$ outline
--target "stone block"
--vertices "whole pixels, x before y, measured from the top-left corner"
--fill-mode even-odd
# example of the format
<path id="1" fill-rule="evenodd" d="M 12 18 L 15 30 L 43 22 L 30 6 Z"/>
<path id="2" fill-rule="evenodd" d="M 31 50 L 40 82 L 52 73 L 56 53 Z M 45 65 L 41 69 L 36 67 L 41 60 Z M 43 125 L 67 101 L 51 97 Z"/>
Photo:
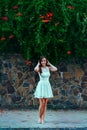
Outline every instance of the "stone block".
<path id="1" fill-rule="evenodd" d="M 87 109 L 87 101 L 83 101 L 83 103 L 82 108 L 83 108 Z"/>
<path id="2" fill-rule="evenodd" d="M 34 100 L 33 98 L 33 105 L 36 106 L 34 105 L 39 105 L 39 100 L 35 98 Z"/>
<path id="3" fill-rule="evenodd" d="M 64 104 L 63 103 L 59 103 L 55 105 L 53 103 L 52 107 L 53 105 L 53 109 L 64 109 Z"/>
<path id="4" fill-rule="evenodd" d="M 63 72 L 67 72 L 67 66 L 64 62 L 60 62 L 58 67 L 59 71 Z"/>
<path id="5" fill-rule="evenodd" d="M 59 99 L 59 95 L 54 95 L 53 100 L 58 100 Z M 50 101 L 51 103 L 51 100 Z"/>
<path id="6" fill-rule="evenodd" d="M 29 92 L 32 92 L 34 87 L 31 83 L 29 86 Z"/>
<path id="7" fill-rule="evenodd" d="M 81 81 L 72 79 L 72 80 L 69 81 L 71 85 L 76 86 L 77 86 L 81 85 Z"/>
<path id="8" fill-rule="evenodd" d="M 25 87 L 25 88 L 30 86 L 30 83 L 25 81 L 23 83 L 23 87 Z"/>
<path id="9" fill-rule="evenodd" d="M 6 94 L 5 96 L 6 100 L 6 104 L 11 105 L 12 103 L 12 101 L 11 94 Z"/>
<path id="10" fill-rule="evenodd" d="M 82 78 L 82 82 L 87 82 L 87 76 L 84 75 Z"/>
<path id="11" fill-rule="evenodd" d="M 73 72 L 75 65 L 69 63 L 68 65 L 67 63 L 67 71 L 72 72 Z"/>
<path id="12" fill-rule="evenodd" d="M 61 92 L 61 95 L 65 96 L 66 94 L 66 90 L 63 89 L 59 92 Z"/>
<path id="13" fill-rule="evenodd" d="M 51 77 L 55 80 L 58 80 L 60 77 L 58 72 L 50 72 L 52 73 Z"/>
<path id="14" fill-rule="evenodd" d="M 18 78 L 21 79 L 23 75 L 22 72 L 18 72 L 17 75 L 18 73 Z"/>
<path id="15" fill-rule="evenodd" d="M 2 95 L 0 95 L 0 102 L 2 99 Z"/>
<path id="16" fill-rule="evenodd" d="M 35 83 L 35 78 L 34 77 L 30 77 L 29 79 L 30 85 L 31 83 L 34 87 Z"/>
<path id="17" fill-rule="evenodd" d="M 72 73 L 70 72 L 64 72 L 63 75 L 64 80 L 65 79 L 69 79 L 73 78 Z"/>
<path id="18" fill-rule="evenodd" d="M 59 93 L 57 88 L 56 87 L 53 91 L 53 95 L 55 96 L 59 94 L 57 93 Z"/>
<path id="19" fill-rule="evenodd" d="M 27 93 L 27 89 L 22 86 L 21 86 L 19 87 L 18 87 L 16 91 L 18 93 L 16 94 L 24 97 L 26 97 Z"/>
<path id="20" fill-rule="evenodd" d="M 7 81 L 6 84 L 7 90 L 9 94 L 11 94 L 15 92 L 15 90 L 10 81 Z"/>
<path id="21" fill-rule="evenodd" d="M 1 78 L 3 80 L 9 80 L 8 74 L 6 73 L 2 73 Z"/>
<path id="22" fill-rule="evenodd" d="M 67 91 L 69 88 L 69 86 L 65 84 L 64 86 L 63 84 L 63 89 Z"/>
<path id="23" fill-rule="evenodd" d="M 83 94 L 87 95 L 87 88 L 85 88 L 84 90 L 83 88 L 82 94 Z"/>
<path id="24" fill-rule="evenodd" d="M 83 83 L 82 81 L 81 86 L 83 88 L 87 88 L 87 83 Z"/>
<path id="25" fill-rule="evenodd" d="M 7 88 L 6 88 L 2 86 L 0 86 L 0 95 L 5 95 L 7 92 Z"/>
<path id="26" fill-rule="evenodd" d="M 84 75 L 87 76 L 87 72 L 85 71 L 84 70 Z"/>
<path id="27" fill-rule="evenodd" d="M 81 80 L 84 74 L 84 71 L 80 68 L 76 66 L 75 69 L 75 79 L 77 80 Z"/>
<path id="28" fill-rule="evenodd" d="M 83 100 L 86 101 L 87 101 L 87 95 L 83 94 L 82 93 Z"/>
<path id="29" fill-rule="evenodd" d="M 78 88 L 74 88 L 73 91 L 73 92 L 75 96 L 78 95 L 79 91 L 79 89 Z"/>
<path id="30" fill-rule="evenodd" d="M 31 100 L 29 100 L 28 103 L 29 106 L 33 106 L 33 101 Z"/>
<path id="31" fill-rule="evenodd" d="M 83 63 L 83 68 L 86 73 L 87 71 L 87 63 L 85 63 L 84 65 Z"/>
<path id="32" fill-rule="evenodd" d="M 16 93 L 12 93 L 14 94 L 11 94 L 11 98 L 13 103 L 15 104 L 17 102 L 21 100 L 21 96 L 19 94 L 19 97 Z"/>

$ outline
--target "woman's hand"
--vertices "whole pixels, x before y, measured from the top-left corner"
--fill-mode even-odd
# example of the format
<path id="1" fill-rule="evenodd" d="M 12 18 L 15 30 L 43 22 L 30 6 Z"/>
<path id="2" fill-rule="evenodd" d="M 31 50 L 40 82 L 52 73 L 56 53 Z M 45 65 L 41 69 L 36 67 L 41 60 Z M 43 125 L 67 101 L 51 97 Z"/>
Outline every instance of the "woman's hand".
<path id="1" fill-rule="evenodd" d="M 47 65 L 49 65 L 49 67 L 51 63 L 47 60 Z"/>
<path id="2" fill-rule="evenodd" d="M 38 60 L 38 65 L 40 65 L 40 62 Z"/>
<path id="3" fill-rule="evenodd" d="M 52 71 L 57 71 L 57 67 L 56 67 L 53 65 L 48 61 L 47 65 L 51 66 L 48 68 Z"/>
<path id="4" fill-rule="evenodd" d="M 34 67 L 34 71 L 38 72 L 39 71 L 39 67 L 40 63 L 39 60 L 35 68 Z"/>

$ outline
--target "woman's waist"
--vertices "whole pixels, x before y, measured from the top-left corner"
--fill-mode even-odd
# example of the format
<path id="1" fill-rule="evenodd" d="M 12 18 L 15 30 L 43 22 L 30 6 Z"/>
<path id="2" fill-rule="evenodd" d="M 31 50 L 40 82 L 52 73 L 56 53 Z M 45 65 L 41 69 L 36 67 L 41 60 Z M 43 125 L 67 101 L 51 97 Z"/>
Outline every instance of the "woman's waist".
<path id="1" fill-rule="evenodd" d="M 49 78 L 40 78 L 40 81 L 49 81 Z"/>

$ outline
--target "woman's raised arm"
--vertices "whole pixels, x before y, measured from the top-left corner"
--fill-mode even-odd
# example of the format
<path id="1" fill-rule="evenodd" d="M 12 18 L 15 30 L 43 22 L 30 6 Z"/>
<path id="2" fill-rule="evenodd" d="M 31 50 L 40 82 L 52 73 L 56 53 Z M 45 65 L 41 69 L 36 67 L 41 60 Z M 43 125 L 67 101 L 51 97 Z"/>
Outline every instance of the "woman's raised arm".
<path id="1" fill-rule="evenodd" d="M 38 72 L 39 71 L 39 67 L 40 63 L 38 62 L 34 69 L 34 71 Z"/>
<path id="2" fill-rule="evenodd" d="M 57 67 L 56 67 L 53 65 L 48 61 L 49 69 L 52 71 L 57 71 Z"/>

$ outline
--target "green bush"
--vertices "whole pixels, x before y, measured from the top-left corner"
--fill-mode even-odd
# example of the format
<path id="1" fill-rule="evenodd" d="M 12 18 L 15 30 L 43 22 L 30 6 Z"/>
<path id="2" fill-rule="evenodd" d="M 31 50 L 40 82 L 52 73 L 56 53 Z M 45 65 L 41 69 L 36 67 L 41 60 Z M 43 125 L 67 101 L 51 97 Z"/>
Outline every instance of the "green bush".
<path id="1" fill-rule="evenodd" d="M 56 61 L 65 59 L 68 60 L 72 59 L 74 57 L 75 59 L 79 59 L 83 57 L 87 57 L 87 0 L 77 0 L 79 1 L 73 0 L 31 0 L 33 1 L 27 0 L 17 0 L 13 1 L 9 0 L 4 0 L 0 2 L 0 53 L 19 53 L 23 54 L 25 58 L 29 59 L 33 59 L 33 58 L 37 60 L 40 55 L 46 55 L 51 61 L 56 63 Z"/>

